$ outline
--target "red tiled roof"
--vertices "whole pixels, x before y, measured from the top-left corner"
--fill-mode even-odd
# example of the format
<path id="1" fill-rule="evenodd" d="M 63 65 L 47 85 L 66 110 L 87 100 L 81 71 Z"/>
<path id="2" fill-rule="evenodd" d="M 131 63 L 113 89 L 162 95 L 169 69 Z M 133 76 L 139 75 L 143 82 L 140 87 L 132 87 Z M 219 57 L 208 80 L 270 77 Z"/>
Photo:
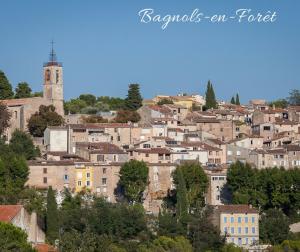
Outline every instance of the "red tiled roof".
<path id="1" fill-rule="evenodd" d="M 0 205 L 0 221 L 5 222 L 10 222 L 20 211 L 22 207 L 22 205 Z"/>
<path id="2" fill-rule="evenodd" d="M 39 252 L 56 252 L 59 251 L 52 246 L 48 244 L 42 243 L 41 244 L 37 244 L 35 247 L 35 249 Z"/>
<path id="3" fill-rule="evenodd" d="M 151 148 L 147 149 L 137 149 L 133 150 L 136 152 L 143 153 L 152 153 L 156 154 L 154 153 L 161 154 L 169 154 L 171 153 L 170 150 L 169 150 L 165 148 Z"/>
<path id="4" fill-rule="evenodd" d="M 216 208 L 221 212 L 230 213 L 258 213 L 258 210 L 257 210 L 251 206 L 247 205 L 221 205 Z"/>

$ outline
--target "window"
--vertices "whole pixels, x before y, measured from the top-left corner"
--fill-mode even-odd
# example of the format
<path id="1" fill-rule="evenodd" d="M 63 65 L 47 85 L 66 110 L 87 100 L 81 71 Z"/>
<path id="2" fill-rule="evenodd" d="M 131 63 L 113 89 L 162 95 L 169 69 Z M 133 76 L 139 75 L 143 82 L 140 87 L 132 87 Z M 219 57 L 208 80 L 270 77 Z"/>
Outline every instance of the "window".
<path id="1" fill-rule="evenodd" d="M 227 233 L 227 227 L 224 227 L 224 233 Z"/>
<path id="2" fill-rule="evenodd" d="M 47 184 L 47 177 L 44 177 L 43 179 L 43 183 L 46 184 Z"/>
<path id="3" fill-rule="evenodd" d="M 245 244 L 248 245 L 248 241 L 249 243 L 247 236 L 245 239 Z"/>
<path id="4" fill-rule="evenodd" d="M 106 174 L 107 168 L 103 168 L 103 174 Z"/>
<path id="5" fill-rule="evenodd" d="M 228 156 L 232 155 L 232 151 L 228 150 L 227 153 Z"/>
<path id="6" fill-rule="evenodd" d="M 245 217 L 245 223 L 248 223 L 248 217 Z"/>
<path id="7" fill-rule="evenodd" d="M 97 155 L 97 161 L 99 162 L 103 162 L 104 160 L 104 155 Z"/>
<path id="8" fill-rule="evenodd" d="M 252 223 L 255 223 L 255 217 L 252 217 Z"/>
<path id="9" fill-rule="evenodd" d="M 227 217 L 224 217 L 224 223 L 227 223 Z"/>
<path id="10" fill-rule="evenodd" d="M 121 139 L 119 135 L 117 138 L 117 141 L 121 141 Z"/>
<path id="11" fill-rule="evenodd" d="M 238 223 L 241 223 L 241 217 L 238 217 Z"/>
<path id="12" fill-rule="evenodd" d="M 271 129 L 271 127 L 269 126 L 264 126 L 263 129 L 265 131 L 270 131 Z"/>
<path id="13" fill-rule="evenodd" d="M 255 234 L 255 227 L 252 227 L 252 234 Z"/>
<path id="14" fill-rule="evenodd" d="M 231 217 L 231 223 L 235 222 L 234 221 L 234 217 Z"/>
<path id="15" fill-rule="evenodd" d="M 111 141 L 113 141 L 113 136 L 111 136 Z"/>
<path id="16" fill-rule="evenodd" d="M 15 119 L 17 119 L 17 111 L 14 111 Z"/>
<path id="17" fill-rule="evenodd" d="M 224 177 L 219 177 L 219 180 L 224 180 L 226 178 Z"/>
<path id="18" fill-rule="evenodd" d="M 248 234 L 248 227 L 245 227 L 245 234 Z"/>
<path id="19" fill-rule="evenodd" d="M 67 181 L 68 181 L 69 178 L 67 174 L 64 175 L 64 180 Z"/>
<path id="20" fill-rule="evenodd" d="M 86 173 L 86 177 L 89 178 L 90 178 L 90 173 L 88 173 L 90 172 Z"/>
<path id="21" fill-rule="evenodd" d="M 234 227 L 231 227 L 231 234 L 234 234 Z"/>
<path id="22" fill-rule="evenodd" d="M 238 227 L 238 234 L 241 234 L 241 227 Z"/>
<path id="23" fill-rule="evenodd" d="M 43 168 L 43 173 L 46 174 L 47 174 L 47 168 Z"/>
<path id="24" fill-rule="evenodd" d="M 143 148 L 150 148 L 150 144 L 145 144 L 144 143 Z"/>
<path id="25" fill-rule="evenodd" d="M 117 156 L 115 154 L 113 157 L 114 162 L 115 161 L 117 161 Z"/>
<path id="26" fill-rule="evenodd" d="M 238 245 L 241 246 L 242 244 L 242 238 L 239 237 L 238 240 Z"/>
<path id="27" fill-rule="evenodd" d="M 102 185 L 106 185 L 107 183 L 107 178 L 102 178 Z"/>
<path id="28" fill-rule="evenodd" d="M 86 181 L 86 186 L 90 187 L 88 186 L 90 186 L 90 181 Z"/>
<path id="29" fill-rule="evenodd" d="M 239 152 L 238 150 L 236 153 L 237 156 L 240 156 L 241 154 L 240 150 Z"/>
<path id="30" fill-rule="evenodd" d="M 216 198 L 216 200 L 220 200 L 220 195 L 217 195 Z"/>
<path id="31" fill-rule="evenodd" d="M 81 186 L 82 182 L 80 181 L 78 181 L 77 184 L 79 186 Z"/>
<path id="32" fill-rule="evenodd" d="M 149 153 L 147 153 L 146 152 L 145 157 L 149 157 Z"/>

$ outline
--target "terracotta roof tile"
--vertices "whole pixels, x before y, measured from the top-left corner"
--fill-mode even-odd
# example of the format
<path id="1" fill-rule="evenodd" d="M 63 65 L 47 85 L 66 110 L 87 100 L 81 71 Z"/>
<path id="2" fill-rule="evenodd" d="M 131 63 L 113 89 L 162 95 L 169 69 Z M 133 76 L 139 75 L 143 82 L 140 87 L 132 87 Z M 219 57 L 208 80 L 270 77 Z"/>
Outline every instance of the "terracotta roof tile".
<path id="1" fill-rule="evenodd" d="M 9 222 L 19 213 L 22 208 L 22 205 L 0 205 L 0 221 L 5 222 Z"/>

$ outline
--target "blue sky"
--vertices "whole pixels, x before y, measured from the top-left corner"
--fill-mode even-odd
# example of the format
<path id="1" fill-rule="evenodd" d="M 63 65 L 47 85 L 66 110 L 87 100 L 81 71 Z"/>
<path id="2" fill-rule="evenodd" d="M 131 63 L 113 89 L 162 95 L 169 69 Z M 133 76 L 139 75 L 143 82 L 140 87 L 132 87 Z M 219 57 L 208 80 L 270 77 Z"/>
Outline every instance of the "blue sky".
<path id="1" fill-rule="evenodd" d="M 66 100 L 82 93 L 92 93 L 98 96 L 104 95 L 125 97 L 129 83 L 140 83 L 143 97 L 150 98 L 157 94 L 176 94 L 180 92 L 204 94 L 207 80 L 212 80 L 218 98 L 228 100 L 238 91 L 243 103 L 252 98 L 265 98 L 269 100 L 287 96 L 290 89 L 300 88 L 300 25 L 299 14 L 300 0 L 231 0 L 165 1 L 93 0 L 54 0 L 50 1 L 28 0 L 0 0 L 0 66 L 14 86 L 21 81 L 27 81 L 36 92 L 42 89 L 42 63 L 47 61 L 50 48 L 50 41 L 54 39 L 58 59 L 64 63 L 64 90 Z M 205 22 L 197 23 L 172 23 L 163 31 L 157 23 L 141 24 L 138 12 L 145 8 L 153 8 L 156 14 L 189 14 L 196 8 L 207 15 L 218 14 L 231 14 L 240 8 L 250 8 L 256 12 L 276 11 L 278 16 L 276 22 L 265 24 L 255 24 L 231 22 L 216 24 Z"/>

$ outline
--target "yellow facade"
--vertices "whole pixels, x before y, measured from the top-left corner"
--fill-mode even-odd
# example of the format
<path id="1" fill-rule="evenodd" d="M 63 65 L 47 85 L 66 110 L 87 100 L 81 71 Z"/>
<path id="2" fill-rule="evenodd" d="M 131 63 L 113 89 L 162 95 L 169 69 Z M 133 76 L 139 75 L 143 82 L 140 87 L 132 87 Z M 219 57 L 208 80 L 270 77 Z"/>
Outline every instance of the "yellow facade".
<path id="1" fill-rule="evenodd" d="M 223 235 L 226 235 L 226 239 L 227 243 L 233 243 L 239 246 L 245 246 L 257 243 L 259 239 L 259 215 L 256 213 L 221 213 L 220 218 L 220 230 Z"/>
<path id="2" fill-rule="evenodd" d="M 193 105 L 193 101 L 191 100 L 185 99 L 187 100 L 176 100 L 178 101 L 174 100 L 173 102 L 175 105 L 179 105 L 188 108 L 186 109 L 191 109 Z"/>
<path id="3" fill-rule="evenodd" d="M 93 167 L 81 165 L 82 166 L 79 166 L 75 167 L 76 175 L 75 179 L 76 177 L 75 191 L 78 192 L 82 191 L 84 189 L 91 189 L 93 184 L 93 177 L 94 169 Z"/>

